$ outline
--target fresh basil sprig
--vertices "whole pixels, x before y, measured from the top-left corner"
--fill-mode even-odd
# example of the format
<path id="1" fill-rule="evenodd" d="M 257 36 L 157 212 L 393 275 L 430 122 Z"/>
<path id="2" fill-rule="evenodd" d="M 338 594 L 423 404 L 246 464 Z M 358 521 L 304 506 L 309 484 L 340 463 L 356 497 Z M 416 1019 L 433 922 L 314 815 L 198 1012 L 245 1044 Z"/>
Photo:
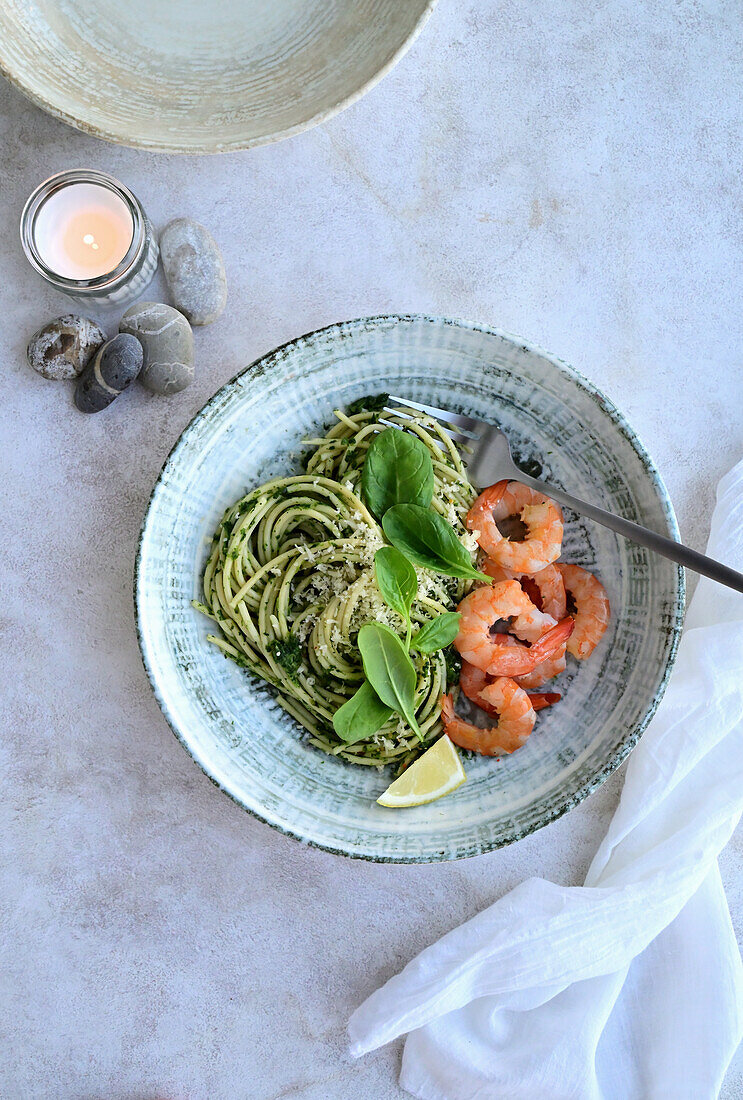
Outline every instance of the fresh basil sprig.
<path id="1" fill-rule="evenodd" d="M 363 626 L 358 632 L 358 643 L 362 658 L 365 676 L 371 686 L 383 703 L 400 713 L 422 742 L 423 736 L 414 714 L 414 700 L 417 677 L 415 669 L 405 647 L 399 637 L 388 627 L 379 623 L 370 623 Z"/>
<path id="2" fill-rule="evenodd" d="M 391 609 L 397 612 L 406 623 L 406 649 L 409 645 L 411 629 L 410 610 L 417 593 L 418 581 L 414 567 L 400 551 L 391 546 L 381 547 L 376 553 L 374 560 L 376 582 L 383 599 Z"/>
<path id="3" fill-rule="evenodd" d="M 380 520 L 388 509 L 403 502 L 416 504 L 427 509 L 432 501 L 434 485 L 433 467 L 430 453 L 420 439 L 410 433 L 394 428 L 389 428 L 374 436 L 369 446 L 362 471 L 361 485 L 366 504 Z"/>
<path id="4" fill-rule="evenodd" d="M 381 701 L 369 683 L 364 681 L 356 693 L 339 708 L 333 716 L 333 726 L 339 738 L 348 743 L 353 743 L 370 737 L 380 729 L 393 713 L 392 709 Z"/>
<path id="5" fill-rule="evenodd" d="M 386 539 L 414 564 L 442 574 L 459 578 L 482 580 L 492 584 L 492 579 L 472 566 L 470 554 L 458 539 L 452 527 L 440 514 L 416 504 L 402 503 L 389 508 L 383 516 L 382 524 Z"/>
<path id="6" fill-rule="evenodd" d="M 412 638 L 411 647 L 420 653 L 433 653 L 445 648 L 453 642 L 459 631 L 459 623 L 462 615 L 457 612 L 444 612 L 425 624 Z"/>

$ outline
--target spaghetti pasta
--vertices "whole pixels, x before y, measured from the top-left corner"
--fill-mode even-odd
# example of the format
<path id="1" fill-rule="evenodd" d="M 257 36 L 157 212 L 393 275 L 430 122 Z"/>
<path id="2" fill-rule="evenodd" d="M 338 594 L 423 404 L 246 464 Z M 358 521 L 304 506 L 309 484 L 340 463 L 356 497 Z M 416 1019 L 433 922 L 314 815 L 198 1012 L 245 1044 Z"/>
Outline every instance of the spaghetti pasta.
<path id="1" fill-rule="evenodd" d="M 227 509 L 215 533 L 203 577 L 203 602 L 193 604 L 219 624 L 219 632 L 207 636 L 225 655 L 274 687 L 278 703 L 306 730 L 313 745 L 350 762 L 369 765 L 408 764 L 442 732 L 439 699 L 453 678 L 450 653 L 411 654 L 417 675 L 415 714 L 423 736 L 422 742 L 396 713 L 371 738 L 350 744 L 339 739 L 333 727 L 333 715 L 356 691 L 364 678 L 356 637 L 365 622 L 382 622 L 404 638 L 405 621 L 383 601 L 375 580 L 374 554 L 385 542 L 383 530 L 362 499 L 360 480 L 367 450 L 376 433 L 393 424 L 414 433 L 430 452 L 434 474 L 433 509 L 444 516 L 474 558 L 476 542 L 463 523 L 476 494 L 467 477 L 461 454 L 439 424 L 424 416 L 412 420 L 402 411 L 380 417 L 381 400 L 373 397 L 335 414 L 338 422 L 322 437 L 308 440 L 303 472 L 260 485 Z M 456 606 L 473 583 L 417 568 L 418 590 L 410 612 L 414 629 Z"/>

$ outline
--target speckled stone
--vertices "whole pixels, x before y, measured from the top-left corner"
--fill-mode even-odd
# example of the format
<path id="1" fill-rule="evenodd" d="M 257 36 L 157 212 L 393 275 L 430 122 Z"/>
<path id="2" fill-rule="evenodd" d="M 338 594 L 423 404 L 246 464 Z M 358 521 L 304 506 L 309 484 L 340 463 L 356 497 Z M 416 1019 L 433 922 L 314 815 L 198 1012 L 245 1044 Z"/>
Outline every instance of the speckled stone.
<path id="1" fill-rule="evenodd" d="M 120 332 L 135 335 L 144 349 L 144 365 L 139 379 L 146 388 L 158 394 L 171 394 L 185 389 L 194 378 L 193 333 L 187 320 L 178 310 L 166 304 L 151 302 L 140 302 L 130 308 L 124 315 L 119 326 Z"/>
<path id="2" fill-rule="evenodd" d="M 224 309 L 227 297 L 227 286 L 225 270 L 220 250 L 209 231 L 202 225 L 188 218 L 179 218 L 170 222 L 163 231 L 160 238 L 160 250 L 166 280 L 175 305 L 193 325 L 206 325 L 217 319 Z"/>
<path id="3" fill-rule="evenodd" d="M 42 376 L 51 380 L 71 380 L 79 376 L 95 353 L 106 340 L 106 334 L 94 321 L 81 316 L 70 314 L 55 318 L 36 332 L 29 341 L 27 348 L 27 359 L 30 366 Z"/>
<path id="4" fill-rule="evenodd" d="M 141 370 L 143 361 L 143 349 L 136 337 L 126 334 L 118 334 L 100 348 L 80 377 L 75 390 L 75 404 L 80 411 L 87 413 L 98 412 L 110 405 L 121 392 L 131 383 Z"/>

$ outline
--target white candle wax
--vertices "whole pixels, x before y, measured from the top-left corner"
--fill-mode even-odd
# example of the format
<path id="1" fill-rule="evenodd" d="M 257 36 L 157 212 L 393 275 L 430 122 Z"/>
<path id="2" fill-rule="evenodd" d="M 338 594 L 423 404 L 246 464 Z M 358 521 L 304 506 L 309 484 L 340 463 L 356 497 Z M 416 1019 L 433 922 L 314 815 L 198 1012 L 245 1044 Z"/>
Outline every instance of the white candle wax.
<path id="1" fill-rule="evenodd" d="M 66 279 L 79 280 L 93 279 L 112 272 L 125 257 L 133 240 L 134 222 L 130 211 L 121 197 L 109 188 L 94 183 L 74 182 L 60 188 L 49 195 L 37 211 L 34 223 L 34 240 L 39 257 L 50 271 Z"/>

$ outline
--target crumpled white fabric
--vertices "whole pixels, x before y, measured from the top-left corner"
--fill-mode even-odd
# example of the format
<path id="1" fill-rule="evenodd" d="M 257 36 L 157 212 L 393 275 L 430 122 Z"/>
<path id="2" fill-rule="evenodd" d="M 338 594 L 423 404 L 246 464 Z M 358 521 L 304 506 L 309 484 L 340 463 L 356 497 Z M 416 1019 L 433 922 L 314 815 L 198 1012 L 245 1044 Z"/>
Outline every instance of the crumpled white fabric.
<path id="1" fill-rule="evenodd" d="M 532 878 L 423 952 L 358 1008 L 348 1024 L 352 1055 L 359 1056 L 408 1032 L 401 1076 L 402 1088 L 423 1100 L 702 1100 L 715 1097 L 743 1030 L 743 972 L 716 860 L 743 811 L 743 596 L 702 577 L 688 611 L 675 669 L 659 710 L 631 757 L 619 806 L 582 887 L 564 887 Z M 743 572 L 743 461 L 720 482 L 708 548 L 710 555 Z"/>

